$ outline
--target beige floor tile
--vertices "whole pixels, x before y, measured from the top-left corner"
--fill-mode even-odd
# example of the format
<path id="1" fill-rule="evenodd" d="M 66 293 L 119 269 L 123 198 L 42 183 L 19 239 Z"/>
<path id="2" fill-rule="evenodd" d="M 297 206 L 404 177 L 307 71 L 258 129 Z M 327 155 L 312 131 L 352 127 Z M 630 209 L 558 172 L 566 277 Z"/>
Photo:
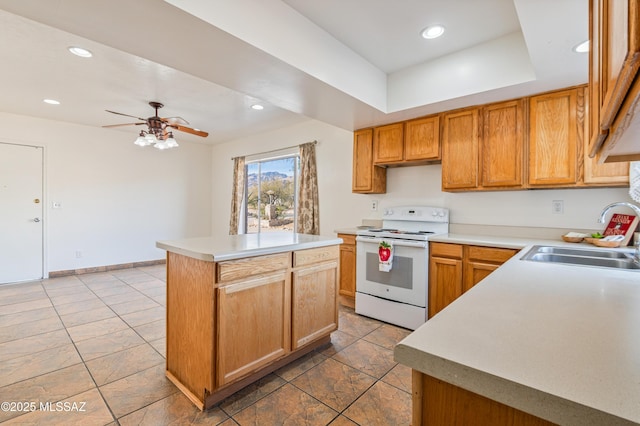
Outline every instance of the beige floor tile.
<path id="1" fill-rule="evenodd" d="M 54 317 L 57 317 L 57 313 L 55 309 L 51 306 L 40 309 L 33 310 L 31 311 L 21 312 L 5 315 L 0 315 L 0 327 L 19 325 L 28 322 L 46 319 Z"/>
<path id="2" fill-rule="evenodd" d="M 275 371 L 275 374 L 281 377 L 286 381 L 290 381 L 317 365 L 328 359 L 325 355 L 315 352 L 311 352 Z"/>
<path id="3" fill-rule="evenodd" d="M 125 293 L 129 293 L 133 291 L 130 286 L 118 280 L 119 281 L 104 283 L 100 283 L 99 287 L 95 286 L 90 288 L 98 297 L 103 298 L 110 296 L 113 296 Z"/>
<path id="4" fill-rule="evenodd" d="M 21 381 L 77 364 L 82 362 L 75 348 L 72 344 L 68 344 L 17 358 L 14 358 L 0 363 L 0 387 L 5 386 Z"/>
<path id="5" fill-rule="evenodd" d="M 209 410 L 202 412 L 198 409 L 181 393 L 176 393 L 119 419 L 120 426 L 154 426 L 171 424 L 176 425 L 218 425 L 230 417 L 219 408 L 215 407 Z"/>
<path id="6" fill-rule="evenodd" d="M 165 365 L 162 364 L 100 387 L 101 392 L 114 414 L 119 418 L 131 413 L 178 392 L 178 390 L 165 376 Z"/>
<path id="7" fill-rule="evenodd" d="M 97 389 L 92 389 L 82 393 L 68 398 L 58 403 L 52 402 L 49 410 L 38 410 L 10 420 L 5 424 L 36 425 L 76 425 L 80 426 L 91 425 L 105 425 L 110 423 L 114 420 Z"/>
<path id="8" fill-rule="evenodd" d="M 370 387 L 375 383 L 376 379 L 358 370 L 347 365 L 331 359 L 330 358 L 306 372 L 291 382 L 294 385 L 335 410 L 341 412 L 358 398 Z"/>
<path id="9" fill-rule="evenodd" d="M 363 337 L 382 325 L 383 323 L 366 317 L 360 316 L 352 312 L 344 311 L 339 312 L 339 325 L 338 329 L 343 332 L 350 334 L 359 338 Z"/>
<path id="10" fill-rule="evenodd" d="M 393 351 L 363 340 L 359 340 L 342 351 L 337 353 L 331 358 L 346 364 L 376 378 L 381 378 L 391 370 L 396 364 L 393 358 Z"/>
<path id="11" fill-rule="evenodd" d="M 87 367 L 98 386 L 101 386 L 147 369 L 160 364 L 165 365 L 165 360 L 157 351 L 147 344 L 143 344 L 138 346 L 121 351 L 102 357 L 91 360 L 86 362 Z"/>
<path id="12" fill-rule="evenodd" d="M 32 291 L 22 293 L 8 294 L 8 292 L 0 292 L 0 306 L 3 306 L 19 303 L 29 302 L 48 298 L 47 294 L 44 290 L 41 285 L 38 285 L 38 290 L 32 289 Z"/>
<path id="13" fill-rule="evenodd" d="M 131 313 L 120 316 L 129 326 L 134 327 L 153 322 L 166 319 L 166 308 L 161 306 L 156 307 L 152 308 Z"/>
<path id="14" fill-rule="evenodd" d="M 114 333 L 96 337 L 78 342 L 76 346 L 83 359 L 87 361 L 114 353 L 129 348 L 143 344 L 145 342 L 136 332 L 128 328 Z"/>
<path id="15" fill-rule="evenodd" d="M 146 281 L 131 284 L 131 286 L 139 291 L 144 292 L 147 290 L 151 290 L 160 289 L 166 290 L 166 283 L 154 277 Z"/>
<path id="16" fill-rule="evenodd" d="M 118 279 L 110 272 L 100 272 L 96 273 L 78 275 L 77 278 L 84 283 L 88 285 L 90 284 L 104 282 L 111 282 Z"/>
<path id="17" fill-rule="evenodd" d="M 155 340 L 149 342 L 163 358 L 166 358 L 166 338 L 162 338 L 162 339 Z"/>
<path id="18" fill-rule="evenodd" d="M 346 417 L 342 415 L 340 415 L 330 423 L 330 426 L 361 426 Z M 388 425 L 391 426 L 395 426 L 393 425 Z"/>
<path id="19" fill-rule="evenodd" d="M 410 334 L 412 332 L 406 329 L 387 324 L 383 324 L 378 328 L 374 330 L 362 338 L 365 340 L 371 342 L 392 350 L 396 344 Z"/>
<path id="20" fill-rule="evenodd" d="M 401 364 L 398 364 L 381 379 L 384 382 L 406 392 L 411 393 L 412 391 L 412 372 L 411 368 Z"/>
<path id="21" fill-rule="evenodd" d="M 90 311 L 71 313 L 73 314 L 61 315 L 60 317 L 65 326 L 65 327 L 69 328 L 105 319 L 112 318 L 117 316 L 111 309 L 106 306 L 103 306 Z"/>
<path id="22" fill-rule="evenodd" d="M 142 294 L 143 298 L 127 302 L 116 304 L 110 304 L 109 306 L 119 315 L 124 315 L 139 311 L 149 309 L 160 306 L 157 302 L 143 295 Z"/>
<path id="23" fill-rule="evenodd" d="M 57 330 L 65 328 L 59 318 L 56 316 L 39 320 L 26 322 L 21 324 L 12 325 L 3 327 L 0 327 L 0 342 L 4 343 Z"/>
<path id="24" fill-rule="evenodd" d="M 411 421 L 411 410 L 407 408 L 411 406 L 411 394 L 402 391 L 385 383 L 378 381 L 353 404 L 344 411 L 343 415 L 361 425 L 374 426 L 386 426 L 390 425 L 399 426 L 410 425 Z"/>
<path id="25" fill-rule="evenodd" d="M 91 389 L 95 389 L 95 384 L 86 368 L 83 364 L 76 364 L 76 365 L 58 370 L 10 385 L 0 388 L 0 393 L 2 401 L 19 401 L 34 402 L 38 404 L 55 401 L 59 401 Z M 4 411 L 0 411 L 0 422 L 16 417 L 22 413 Z"/>
<path id="26" fill-rule="evenodd" d="M 146 296 L 138 291 L 127 286 L 127 290 L 114 293 L 110 295 L 100 295 L 101 300 L 106 304 L 110 306 L 128 302 L 130 302 L 147 298 Z"/>
<path id="27" fill-rule="evenodd" d="M 42 284 L 46 289 L 53 288 L 71 287 L 83 284 L 81 280 L 80 280 L 78 276 L 64 276 L 66 277 L 51 278 L 42 280 Z"/>
<path id="28" fill-rule="evenodd" d="M 22 283 L 16 284 L 0 284 L 0 298 L 2 298 L 17 294 L 24 294 L 34 292 L 40 292 L 44 289 L 42 281 L 33 281 L 31 282 Z"/>
<path id="29" fill-rule="evenodd" d="M 166 294 L 163 294 L 159 295 L 149 296 L 160 305 L 166 307 L 167 303 L 166 302 Z"/>
<path id="30" fill-rule="evenodd" d="M 0 362 L 19 357 L 43 351 L 49 349 L 70 344 L 72 343 L 68 336 L 67 331 L 62 328 L 61 329 L 37 335 L 14 340 L 0 344 Z"/>
<path id="31" fill-rule="evenodd" d="M 331 335 L 331 344 L 327 346 L 318 349 L 319 352 L 327 356 L 331 356 L 342 350 L 359 339 L 357 337 L 339 330 L 335 330 Z"/>
<path id="32" fill-rule="evenodd" d="M 232 417 L 242 425 L 283 425 L 287 424 L 301 426 L 323 426 L 328 424 L 336 417 L 338 413 L 290 384 L 286 384 L 276 391 L 246 408 Z"/>
<path id="33" fill-rule="evenodd" d="M 3 316 L 6 315 L 23 312 L 36 310 L 53 306 L 51 302 L 47 297 L 42 299 L 38 299 L 36 300 L 6 305 L 2 307 L 2 312 Z"/>
<path id="34" fill-rule="evenodd" d="M 93 299 L 88 301 L 84 301 L 81 303 L 74 303 L 74 302 L 62 305 L 59 305 L 55 308 L 59 315 L 66 315 L 79 312 L 85 312 L 100 308 L 106 306 L 101 300 L 97 299 Z"/>
<path id="35" fill-rule="evenodd" d="M 163 320 L 156 321 L 138 326 L 133 329 L 144 339 L 148 342 L 151 341 L 157 340 L 166 336 L 166 319 L 161 319 Z"/>
<path id="36" fill-rule="evenodd" d="M 52 297 L 51 296 L 51 300 L 54 306 L 63 305 L 70 303 L 83 303 L 86 301 L 97 300 L 98 298 L 94 293 L 85 287 L 84 289 L 72 294 L 65 295 Z"/>
<path id="37" fill-rule="evenodd" d="M 74 342 L 78 343 L 78 342 L 98 336 L 109 334 L 129 328 L 125 322 L 118 317 L 113 317 L 94 321 L 89 323 L 67 328 L 69 334 Z M 92 313 L 88 313 L 89 316 Z"/>
<path id="38" fill-rule="evenodd" d="M 286 384 L 286 381 L 280 377 L 273 374 L 271 374 L 244 388 L 222 401 L 219 405 L 228 415 L 233 415 L 247 407 Z"/>

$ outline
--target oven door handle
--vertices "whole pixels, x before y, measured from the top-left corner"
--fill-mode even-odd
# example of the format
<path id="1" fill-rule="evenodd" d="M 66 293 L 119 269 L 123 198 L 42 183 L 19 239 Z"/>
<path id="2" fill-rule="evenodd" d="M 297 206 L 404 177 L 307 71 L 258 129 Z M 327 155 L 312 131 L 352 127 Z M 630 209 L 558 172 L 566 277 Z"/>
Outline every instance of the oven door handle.
<path id="1" fill-rule="evenodd" d="M 374 237 L 370 237 L 356 236 L 356 241 L 359 242 L 378 244 L 384 241 L 391 243 L 395 246 L 411 247 L 422 248 L 426 248 L 428 243 L 425 241 L 400 240 L 394 239 L 387 239 Z"/>

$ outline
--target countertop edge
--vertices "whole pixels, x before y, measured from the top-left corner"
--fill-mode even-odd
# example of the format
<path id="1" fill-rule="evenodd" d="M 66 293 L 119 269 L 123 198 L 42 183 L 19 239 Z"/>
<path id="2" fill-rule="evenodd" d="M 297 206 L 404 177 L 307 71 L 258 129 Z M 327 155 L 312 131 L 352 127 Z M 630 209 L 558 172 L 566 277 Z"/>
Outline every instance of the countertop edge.
<path id="1" fill-rule="evenodd" d="M 394 360 L 402 364 L 435 378 L 541 418 L 558 424 L 579 426 L 614 425 L 635 425 L 636 423 L 616 416 L 519 383 L 497 376 L 424 352 L 400 343 L 394 348 Z"/>

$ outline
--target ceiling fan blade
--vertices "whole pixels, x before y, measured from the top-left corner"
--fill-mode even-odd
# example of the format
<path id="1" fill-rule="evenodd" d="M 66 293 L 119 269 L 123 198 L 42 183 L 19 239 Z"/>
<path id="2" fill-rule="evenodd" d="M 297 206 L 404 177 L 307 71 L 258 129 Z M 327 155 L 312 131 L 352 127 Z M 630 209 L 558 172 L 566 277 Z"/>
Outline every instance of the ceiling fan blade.
<path id="1" fill-rule="evenodd" d="M 183 132 L 203 137 L 207 137 L 209 133 L 198 129 L 195 129 L 177 124 L 168 124 L 168 126 Z"/>
<path id="2" fill-rule="evenodd" d="M 123 126 L 138 125 L 142 125 L 147 123 L 145 122 L 142 122 L 138 123 L 125 123 L 121 124 L 105 125 L 101 126 L 104 128 L 119 127 Z"/>
<path id="3" fill-rule="evenodd" d="M 107 110 L 104 111 L 114 114 L 130 117 L 135 118 L 139 120 L 145 121 L 146 123 L 146 119 L 126 114 L 113 111 Z"/>
<path id="4" fill-rule="evenodd" d="M 170 124 L 189 125 L 190 123 L 186 120 L 181 117 L 177 116 L 173 117 L 171 117 L 161 118 L 162 121 Z"/>

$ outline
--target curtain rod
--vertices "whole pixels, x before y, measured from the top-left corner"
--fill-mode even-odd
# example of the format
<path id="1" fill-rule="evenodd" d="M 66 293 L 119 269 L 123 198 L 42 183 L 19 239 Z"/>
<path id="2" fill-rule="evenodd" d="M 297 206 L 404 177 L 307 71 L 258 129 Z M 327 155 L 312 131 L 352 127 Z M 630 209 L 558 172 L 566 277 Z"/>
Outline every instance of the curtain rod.
<path id="1" fill-rule="evenodd" d="M 273 153 L 284 150 L 293 148 L 298 147 L 304 144 L 303 142 L 303 144 L 295 145 L 281 148 L 263 152 L 251 154 L 248 154 L 252 156 L 255 155 L 261 155 Z M 318 143 L 317 140 L 315 140 L 306 143 L 313 143 L 314 145 Z M 235 156 L 237 157 L 232 157 L 231 160 L 235 160 L 235 158 L 241 157 L 243 156 Z"/>

